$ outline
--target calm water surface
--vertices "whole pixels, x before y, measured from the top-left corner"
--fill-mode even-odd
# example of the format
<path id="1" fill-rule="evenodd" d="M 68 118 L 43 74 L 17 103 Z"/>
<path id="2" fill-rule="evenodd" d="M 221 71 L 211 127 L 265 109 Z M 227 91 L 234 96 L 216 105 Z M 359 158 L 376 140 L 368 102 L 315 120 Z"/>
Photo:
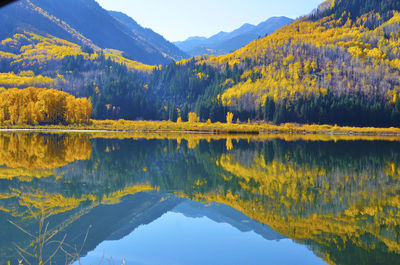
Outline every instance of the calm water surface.
<path id="1" fill-rule="evenodd" d="M 283 264 L 400 264 L 400 142 L 367 139 L 351 140 L 314 138 L 298 139 L 277 136 L 263 137 L 234 137 L 187 135 L 169 135 L 0 133 L 0 264 L 17 264 L 23 255 L 31 264 L 39 264 L 30 254 L 41 256 L 53 264 L 64 264 L 68 262 L 76 264 L 118 264 Z M 69 259 L 79 253 L 80 261 Z"/>

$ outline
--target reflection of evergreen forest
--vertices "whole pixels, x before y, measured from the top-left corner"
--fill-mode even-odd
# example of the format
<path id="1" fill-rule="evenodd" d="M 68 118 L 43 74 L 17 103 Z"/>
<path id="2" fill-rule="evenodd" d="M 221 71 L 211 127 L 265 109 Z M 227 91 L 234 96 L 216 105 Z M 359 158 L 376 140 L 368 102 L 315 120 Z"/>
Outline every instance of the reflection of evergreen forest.
<path id="1" fill-rule="evenodd" d="M 173 204 L 174 197 L 186 197 L 194 200 L 219 202 L 230 206 L 259 222 L 267 224 L 280 233 L 308 246 L 330 264 L 353 264 L 356 259 L 361 264 L 396 264 L 400 256 L 400 143 L 380 141 L 349 141 L 327 142 L 318 141 L 246 140 L 231 143 L 225 139 L 208 141 L 199 139 L 195 144 L 185 140 L 156 140 L 108 139 L 91 135 L 71 134 L 31 134 L 5 133 L 0 135 L 0 224 L 10 229 L 3 229 L 0 242 L 0 255 L 7 258 L 16 254 L 6 238 L 12 238 L 19 244 L 29 246 L 29 240 L 6 220 L 11 219 L 29 230 L 36 229 L 35 218 L 45 212 L 51 222 L 50 230 L 58 229 L 75 236 L 71 241 L 78 242 L 82 235 L 77 234 L 76 229 L 84 230 L 85 220 L 105 207 L 114 213 L 112 218 L 121 218 L 117 210 L 128 204 L 130 211 L 145 211 L 150 205 Z M 131 204 L 122 199 L 129 195 L 141 203 Z M 92 236 L 100 238 L 102 233 Z M 157 207 L 157 213 L 163 210 Z M 96 246 L 88 244 L 88 248 Z"/>

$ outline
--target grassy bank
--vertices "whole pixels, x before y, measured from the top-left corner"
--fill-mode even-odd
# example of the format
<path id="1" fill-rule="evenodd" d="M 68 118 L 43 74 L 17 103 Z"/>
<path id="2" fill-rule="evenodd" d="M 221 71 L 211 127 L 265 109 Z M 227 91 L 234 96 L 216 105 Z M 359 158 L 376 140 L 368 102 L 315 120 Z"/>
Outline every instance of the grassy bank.
<path id="1" fill-rule="evenodd" d="M 204 133 L 227 134 L 260 134 L 267 133 L 272 134 L 276 133 L 291 134 L 316 134 L 339 135 L 372 135 L 395 136 L 400 136 L 400 128 L 395 128 L 351 127 L 345 127 L 326 125 L 304 125 L 288 123 L 280 125 L 276 125 L 265 123 L 242 123 L 238 124 L 234 123 L 207 123 L 197 122 L 191 123 L 187 122 L 155 121 L 134 121 L 120 120 L 116 121 L 108 120 L 91 120 L 89 124 L 65 125 L 1 125 L 0 129 L 45 129 L 74 130 L 96 130 L 113 131 L 136 132 L 181 132 Z"/>

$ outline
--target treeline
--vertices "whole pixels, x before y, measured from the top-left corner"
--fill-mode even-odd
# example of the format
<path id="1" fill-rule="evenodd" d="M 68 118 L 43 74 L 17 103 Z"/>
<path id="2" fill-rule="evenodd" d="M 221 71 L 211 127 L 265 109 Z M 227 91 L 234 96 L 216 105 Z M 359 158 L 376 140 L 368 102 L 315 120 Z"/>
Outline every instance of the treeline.
<path id="1" fill-rule="evenodd" d="M 210 119 L 214 122 L 225 122 L 228 108 L 224 106 L 218 96 L 221 95 L 227 86 L 222 84 L 227 80 L 239 81 L 243 70 L 238 68 L 237 65 L 232 68 L 227 65 L 221 69 L 213 67 L 206 63 L 200 63 L 193 58 L 182 63 L 172 63 L 160 69 L 155 69 L 149 79 L 149 87 L 158 99 L 157 114 L 158 119 L 175 121 L 179 115 L 182 117 L 183 121 L 187 121 L 189 112 L 195 112 L 204 121 Z"/>
<path id="2" fill-rule="evenodd" d="M 379 13 L 385 16 L 393 10 L 400 10 L 400 1 L 396 0 L 332 0 L 332 4 L 331 8 L 327 9 L 322 12 L 313 14 L 309 17 L 314 20 L 333 14 L 334 14 L 336 18 L 340 18 L 345 11 L 348 14 L 354 19 L 362 15 L 372 11 Z"/>
<path id="3" fill-rule="evenodd" d="M 10 102 L 2 105 L 0 121 L 3 123 L 26 124 L 55 124 L 84 123 L 89 121 L 90 117 L 97 119 L 126 119 L 169 120 L 176 121 L 180 116 L 182 121 L 188 121 L 189 113 L 194 112 L 199 116 L 201 121 L 225 122 L 227 112 L 234 112 L 234 121 L 258 120 L 262 120 L 278 124 L 289 122 L 358 126 L 372 126 L 379 127 L 400 126 L 400 101 L 390 102 L 380 96 L 372 97 L 360 93 L 353 96 L 346 94 L 330 93 L 317 95 L 312 97 L 299 97 L 293 100 L 283 99 L 276 101 L 270 96 L 262 103 L 255 107 L 253 102 L 243 105 L 251 108 L 234 108 L 224 105 L 221 100 L 221 95 L 233 84 L 240 82 L 246 69 L 252 69 L 257 64 L 253 61 L 248 59 L 242 67 L 225 65 L 218 69 L 205 63 L 199 63 L 195 60 L 190 60 L 183 64 L 171 64 L 156 70 L 150 75 L 128 71 L 127 67 L 114 62 L 102 56 L 93 61 L 87 61 L 81 56 L 67 56 L 62 61 L 63 72 L 69 73 L 65 75 L 66 82 L 74 84 L 74 80 L 80 80 L 92 75 L 92 82 L 89 82 L 74 94 L 90 98 L 91 102 L 79 102 L 85 99 L 77 99 L 71 100 L 72 96 L 55 97 L 51 100 L 41 100 L 47 104 L 44 111 L 37 108 L 40 104 L 31 104 L 25 100 L 20 101 L 15 106 L 24 106 L 17 108 L 13 105 L 17 100 L 5 95 L 1 102 Z M 29 88 L 25 90 L 10 89 L 7 93 L 17 93 L 38 94 L 41 89 Z M 249 78 L 257 82 L 261 74 L 251 70 Z M 45 94 L 54 94 L 67 95 L 65 93 L 49 89 Z M 91 103 L 94 109 L 90 112 L 83 110 Z M 52 106 L 64 106 L 64 110 L 56 110 Z M 36 98 L 39 102 L 38 95 L 24 98 Z M 68 92 L 75 93 L 70 88 Z"/>
<path id="4" fill-rule="evenodd" d="M 202 121 L 225 122 L 227 113 L 234 112 L 234 121 L 262 120 L 278 124 L 288 122 L 359 126 L 399 126 L 400 83 L 398 76 L 400 65 L 398 43 L 399 14 L 393 12 L 391 22 L 383 25 L 381 21 L 373 26 L 382 25 L 382 30 L 368 30 L 367 22 L 381 20 L 378 14 L 364 15 L 358 18 L 361 22 L 351 22 L 345 15 L 337 19 L 330 17 L 313 23 L 305 19 L 299 20 L 275 33 L 251 43 L 243 49 L 224 56 L 203 56 L 155 68 L 151 71 L 134 70 L 122 59 L 118 61 L 105 54 L 74 46 L 68 55 L 51 57 L 45 67 L 32 62 L 33 79 L 41 75 L 49 77 L 54 87 L 65 91 L 77 97 L 89 97 L 93 107 L 92 118 L 97 119 L 158 120 L 187 121 L 190 112 L 195 112 Z M 25 110 L 11 119 L 12 107 L 2 112 L 3 120 L 18 123 L 54 123 L 82 122 L 81 119 L 60 114 L 56 117 L 43 117 Z M 22 82 L 26 76 L 8 74 L 21 82 L 21 87 L 38 85 Z M 339 10 L 345 2 L 328 10 Z M 394 1 L 385 1 L 391 9 Z M 358 1 L 345 1 L 353 4 Z M 17 68 L 23 66 L 12 64 Z"/>
<path id="5" fill-rule="evenodd" d="M 247 122 L 249 120 L 263 121 L 276 124 L 289 123 L 312 124 L 327 124 L 343 126 L 376 127 L 398 127 L 400 123 L 400 101 L 397 101 L 394 105 L 377 98 L 371 101 L 360 95 L 351 97 L 343 95 L 337 96 L 331 93 L 306 99 L 302 98 L 292 101 L 286 99 L 282 101 L 275 101 L 269 96 L 262 107 L 261 104 L 257 110 L 245 111 L 230 110 L 229 108 L 221 107 L 223 113 L 230 111 L 234 112 L 235 121 Z M 209 117 L 208 112 L 202 108 L 203 114 L 202 118 Z M 210 105 L 212 110 L 219 105 Z"/>
<path id="6" fill-rule="evenodd" d="M 66 125 L 71 124 L 76 124 L 89 123 L 92 111 L 92 106 L 90 100 L 86 98 L 77 98 L 65 92 L 53 89 L 38 88 L 30 87 L 29 88 L 23 89 L 12 88 L 0 93 L 0 124 L 29 124 L 33 125 L 40 124 L 62 124 Z"/>
<path id="7" fill-rule="evenodd" d="M 203 121 L 224 121 L 228 111 L 233 112 L 241 121 L 254 120 L 264 120 L 278 124 L 287 122 L 329 124 L 356 126 L 399 126 L 399 109 L 400 85 L 398 77 L 400 66 L 397 47 L 399 37 L 397 33 L 399 26 L 397 22 L 400 17 L 397 13 L 391 12 L 392 21 L 382 26 L 383 31 L 365 30 L 370 26 L 374 28 L 384 23 L 379 14 L 364 15 L 355 22 L 347 23 L 347 15 L 337 19 L 330 17 L 314 23 L 308 21 L 300 20 L 269 36 L 259 40 L 234 53 L 219 57 L 207 56 L 173 64 L 154 71 L 151 77 L 150 88 L 159 96 L 162 106 L 169 110 L 169 115 L 160 117 L 164 119 L 176 120 L 180 110 L 182 115 L 194 110 Z M 398 8 L 391 6 L 395 2 L 387 0 L 388 8 Z M 366 12 L 361 4 L 359 13 Z M 362 41 L 358 40 L 359 36 L 363 36 Z M 334 8 L 342 8 L 338 4 Z M 341 1 L 347 3 L 356 1 Z"/>
<path id="8" fill-rule="evenodd" d="M 82 55 L 74 56 L 66 56 L 61 62 L 62 70 L 65 74 L 65 87 L 70 86 L 68 92 L 86 97 L 90 97 L 93 107 L 93 113 L 92 117 L 95 119 L 125 119 L 129 120 L 144 119 L 157 119 L 155 104 L 156 100 L 146 85 L 145 81 L 146 73 L 136 72 L 129 71 L 127 67 L 111 60 L 109 57 L 107 60 L 104 54 L 100 54 L 97 59 L 91 60 L 86 60 Z"/>
<path id="9" fill-rule="evenodd" d="M 363 93 L 358 93 L 354 95 L 335 93 L 330 92 L 310 97 L 300 97 L 294 100 L 282 99 L 275 101 L 272 97 L 268 97 L 263 103 L 252 109 L 254 102 L 249 103 L 242 108 L 235 108 L 224 106 L 221 101 L 219 95 L 223 93 L 229 84 L 224 84 L 224 80 L 229 80 L 233 83 L 238 82 L 244 71 L 237 66 L 231 67 L 227 65 L 220 70 L 216 69 L 205 64 L 196 65 L 196 61 L 190 61 L 184 65 L 171 64 L 160 70 L 155 70 L 151 78 L 151 86 L 159 96 L 160 101 L 162 100 L 168 111 L 160 108 L 158 119 L 169 119 L 175 121 L 180 115 L 185 122 L 188 113 L 192 111 L 196 112 L 202 121 L 210 120 L 214 122 L 225 122 L 227 112 L 232 111 L 240 121 L 255 120 L 262 120 L 279 124 L 289 122 L 314 124 L 335 124 L 343 126 L 372 126 L 379 127 L 400 126 L 400 101 L 390 102 L 386 99 L 379 96 L 372 97 Z M 253 72 L 249 78 L 256 81 L 260 76 Z M 208 80 L 197 80 L 200 72 L 206 76 Z M 251 68 L 255 63 L 248 59 L 246 68 Z"/>
<path id="10" fill-rule="evenodd" d="M 279 103 L 270 98 L 267 99 L 263 108 L 256 113 L 252 113 L 254 118 L 264 119 L 278 124 L 290 122 L 313 124 L 336 124 L 342 126 L 369 126 L 382 127 L 399 126 L 400 122 L 400 103 L 398 100 L 394 105 L 375 97 L 372 101 L 361 95 L 351 96 L 342 95 L 338 96 L 331 93 L 326 95 L 305 99 L 301 98 L 292 102 L 285 100 Z"/>

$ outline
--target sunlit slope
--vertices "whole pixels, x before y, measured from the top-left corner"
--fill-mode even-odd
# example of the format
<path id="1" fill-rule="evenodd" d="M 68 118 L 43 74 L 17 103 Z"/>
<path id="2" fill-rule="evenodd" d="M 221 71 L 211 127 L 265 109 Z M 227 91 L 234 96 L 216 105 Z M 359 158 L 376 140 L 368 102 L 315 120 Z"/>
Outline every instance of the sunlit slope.
<path id="1" fill-rule="evenodd" d="M 8 68 L 15 73 L 25 70 L 40 72 L 44 71 L 56 72 L 51 75 L 55 75 L 58 82 L 63 82 L 63 71 L 66 67 L 62 62 L 65 57 L 71 56 L 75 57 L 80 56 L 83 61 L 93 62 L 101 56 L 99 55 L 104 55 L 106 59 L 110 58 L 113 61 L 126 66 L 128 69 L 136 71 L 151 71 L 155 67 L 142 64 L 142 63 L 127 59 L 122 56 L 122 52 L 115 50 L 108 49 L 102 50 L 98 48 L 91 49 L 62 39 L 51 36 L 44 36 L 29 32 L 25 32 L 16 34 L 1 41 L 0 48 L 0 58 L 4 64 L 9 64 Z M 5 76 L 0 79 L 0 85 L 5 86 L 21 86 L 23 81 L 6 79 Z M 35 83 L 46 85 L 56 85 L 54 82 L 50 83 L 51 80 L 39 80 Z M 32 86 L 32 82 L 26 82 Z"/>
<path id="2" fill-rule="evenodd" d="M 232 84 L 220 95 L 223 104 L 241 110 L 248 110 L 255 109 L 264 104 L 267 96 L 279 102 L 284 100 L 293 101 L 302 98 L 308 98 L 328 94 L 351 96 L 357 95 L 368 100 L 376 98 L 393 104 L 397 102 L 400 92 L 400 81 L 398 77 L 400 73 L 399 33 L 400 23 L 400 16 L 398 12 L 387 10 L 383 15 L 373 10 L 355 17 L 349 11 L 345 11 L 340 15 L 326 13 L 326 16 L 314 17 L 304 17 L 266 37 L 255 41 L 241 49 L 228 55 L 216 57 L 212 56 L 205 58 L 205 62 L 223 69 L 227 63 L 232 67 L 236 65 L 241 69 L 245 69 L 238 82 L 227 80 L 224 84 Z"/>
<path id="3" fill-rule="evenodd" d="M 26 88 L 30 87 L 43 88 L 52 88 L 64 91 L 74 96 L 90 98 L 93 108 L 92 117 L 97 119 L 114 118 L 134 119 L 138 116 L 147 117 L 142 113 L 147 113 L 153 106 L 148 103 L 151 97 L 144 83 L 144 77 L 157 67 L 144 64 L 125 58 L 121 51 L 107 49 L 103 50 L 80 46 L 62 39 L 50 36 L 44 36 L 28 32 L 21 34 L 16 34 L 0 42 L 0 92 L 10 88 Z M 133 111 L 130 106 L 137 106 L 141 104 L 144 105 Z"/>
<path id="4" fill-rule="evenodd" d="M 165 66 L 161 69 L 153 72 L 149 87 L 160 96 L 168 110 L 179 108 L 183 115 L 194 110 L 202 121 L 225 121 L 227 111 L 233 112 L 235 118 L 241 121 L 262 120 L 279 124 L 291 122 L 303 124 L 323 124 L 365 127 L 398 127 L 400 123 L 400 81 L 398 77 L 400 73 L 399 35 L 400 19 L 398 1 L 337 1 L 324 2 L 315 12 L 279 29 L 271 35 L 261 38 L 234 52 L 221 56 L 205 55 Z M 177 114 L 169 110 L 169 119 L 176 120 Z"/>
<path id="5" fill-rule="evenodd" d="M 156 65 L 170 62 L 171 59 L 145 40 L 141 38 L 133 32 L 129 30 L 127 26 L 115 19 L 94 0 L 66 0 L 53 1 L 44 0 L 40 1 L 20 0 L 6 6 L 0 10 L 0 17 L 3 22 L 0 32 L 0 38 L 4 39 L 18 33 L 22 33 L 25 31 L 35 32 L 44 35 L 48 34 L 86 47 L 106 49 L 116 49 L 122 51 L 135 60 L 148 64 Z"/>

